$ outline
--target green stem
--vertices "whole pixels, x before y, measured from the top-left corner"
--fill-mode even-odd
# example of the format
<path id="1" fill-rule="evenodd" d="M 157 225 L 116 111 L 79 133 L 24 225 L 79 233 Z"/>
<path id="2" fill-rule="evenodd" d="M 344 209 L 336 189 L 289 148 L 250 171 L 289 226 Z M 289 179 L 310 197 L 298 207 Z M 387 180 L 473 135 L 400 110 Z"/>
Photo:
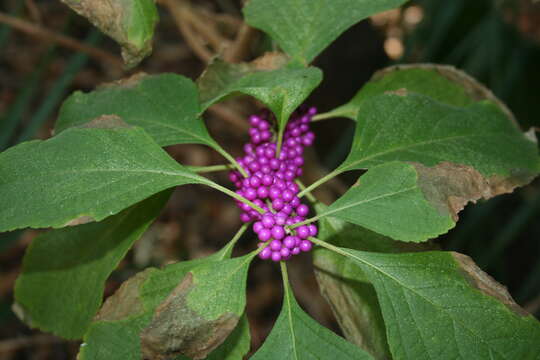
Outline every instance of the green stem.
<path id="1" fill-rule="evenodd" d="M 289 283 L 288 270 L 287 272 L 286 262 L 284 261 L 280 261 L 280 267 L 282 275 L 283 284 L 284 288 L 284 291 L 287 296 L 288 293 Z"/>
<path id="2" fill-rule="evenodd" d="M 213 182 L 208 182 L 207 185 L 228 195 L 239 201 L 248 205 L 254 209 L 261 214 L 264 214 L 265 212 L 264 210 L 249 200 L 239 195 L 233 191 L 218 184 Z"/>
<path id="3" fill-rule="evenodd" d="M 294 224 L 288 227 L 291 230 L 303 225 L 305 225 L 314 222 L 323 217 L 327 215 L 328 214 L 322 213 L 324 214 L 320 214 L 313 217 L 305 220 L 301 222 Z"/>
<path id="4" fill-rule="evenodd" d="M 335 109 L 325 113 L 315 114 L 317 115 L 313 116 L 311 122 L 315 122 L 328 119 L 335 118 L 343 117 L 348 118 L 352 115 L 350 110 L 345 107 L 339 107 Z"/>
<path id="5" fill-rule="evenodd" d="M 223 260 L 227 254 L 230 254 L 230 252 L 240 237 L 244 234 L 247 229 L 249 225 L 248 223 L 242 225 L 233 237 L 226 246 L 226 248 L 221 256 L 221 260 Z"/>
<path id="6" fill-rule="evenodd" d="M 330 180 L 345 171 L 345 169 L 342 169 L 338 168 L 331 172 L 326 175 L 315 182 L 313 183 L 309 186 L 301 191 L 298 195 L 298 197 L 301 197 L 305 195 L 313 190 L 317 187 Z"/>
<path id="7" fill-rule="evenodd" d="M 276 154 L 276 158 L 280 158 L 279 157 L 281 151 L 282 143 L 283 139 L 284 127 L 280 129 L 279 130 L 277 142 Z"/>
<path id="8" fill-rule="evenodd" d="M 327 249 L 335 252 L 341 255 L 348 257 L 353 257 L 348 253 L 337 247 L 319 239 L 314 237 L 309 237 L 308 239 L 314 243 Z"/>
<path id="9" fill-rule="evenodd" d="M 319 202 L 318 200 L 311 192 L 307 191 L 305 195 L 311 203 L 315 203 Z M 298 179 L 294 181 L 296 182 L 296 183 L 302 191 L 306 189 L 306 186 Z"/>
<path id="10" fill-rule="evenodd" d="M 221 171 L 232 170 L 235 166 L 231 164 L 221 164 L 223 165 L 202 166 L 187 166 L 188 169 L 196 173 L 204 173 Z"/>
<path id="11" fill-rule="evenodd" d="M 229 161 L 244 177 L 248 177 L 247 173 L 245 171 L 231 155 L 226 151 L 218 145 L 218 146 L 215 147 L 216 152 L 217 151 Z"/>

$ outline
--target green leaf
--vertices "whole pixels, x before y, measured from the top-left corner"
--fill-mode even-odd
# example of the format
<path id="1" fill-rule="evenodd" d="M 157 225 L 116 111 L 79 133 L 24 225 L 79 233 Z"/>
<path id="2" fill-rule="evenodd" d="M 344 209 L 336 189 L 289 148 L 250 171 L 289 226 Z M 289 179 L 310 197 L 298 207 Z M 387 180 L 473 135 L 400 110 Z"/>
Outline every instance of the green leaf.
<path id="1" fill-rule="evenodd" d="M 359 117 L 350 154 L 340 167 L 342 171 L 369 167 L 393 160 L 418 162 L 426 166 L 432 166 L 445 162 L 469 166 L 485 177 L 527 178 L 538 173 L 540 166 L 536 144 L 528 139 L 494 104 L 487 102 L 480 102 L 463 108 L 455 107 L 440 103 L 428 97 L 416 94 L 402 93 L 400 94 L 384 94 L 367 99 L 363 105 L 363 110 Z"/>
<path id="2" fill-rule="evenodd" d="M 444 252 L 427 252 L 404 254 L 379 254 L 339 248 L 337 250 L 350 257 L 358 264 L 375 287 L 387 328 L 387 336 L 393 356 L 398 359 L 428 359 L 447 358 L 480 359 L 537 359 L 540 352 L 540 323 L 516 305 L 504 287 L 497 283 L 474 264 L 471 259 L 461 254 Z"/>
<path id="3" fill-rule="evenodd" d="M 169 197 L 171 191 L 165 191 L 100 222 L 87 224 L 51 231 L 34 239 L 24 257 L 22 271 L 16 282 L 15 297 L 18 307 L 22 308 L 25 317 L 29 317 L 30 325 L 66 338 L 74 339 L 82 337 L 102 302 L 105 281 L 116 267 L 134 242 L 139 239 L 160 211 Z"/>
<path id="4" fill-rule="evenodd" d="M 365 100 L 377 95 L 402 89 L 412 92 L 428 96 L 439 102 L 459 107 L 470 105 L 476 101 L 488 98 L 493 101 L 497 101 L 487 89 L 463 72 L 451 66 L 428 64 L 414 64 L 412 65 L 397 65 L 386 68 L 375 73 L 367 84 L 347 103 L 327 113 L 325 117 L 342 116 L 356 121 L 360 110 Z"/>
<path id="5" fill-rule="evenodd" d="M 280 62 L 272 59 L 280 55 L 269 54 L 251 64 L 229 64 L 217 59 L 212 62 L 197 82 L 201 96 L 202 108 L 206 109 L 213 104 L 222 100 L 229 95 L 236 93 L 241 93 L 255 97 L 271 109 L 278 120 L 279 128 L 283 129 L 293 111 L 299 106 L 318 85 L 322 79 L 322 72 L 317 68 L 312 67 L 306 68 L 275 68 L 274 62 Z M 268 67 L 268 63 L 273 64 Z"/>
<path id="6" fill-rule="evenodd" d="M 346 338 L 351 342 L 365 350 L 377 359 L 387 359 L 391 358 L 386 338 L 386 330 L 374 288 L 367 279 L 361 268 L 348 258 L 322 247 L 315 247 L 313 254 L 314 268 L 316 277 L 321 293 L 331 306 L 333 312 Z M 351 248 L 357 250 L 372 251 L 388 253 L 423 250 L 427 248 L 424 244 L 402 243 L 363 228 L 332 217 L 325 217 L 319 221 L 318 226 L 320 239 L 335 246 Z M 314 207 L 318 213 L 326 212 L 326 206 L 319 204 Z"/>
<path id="7" fill-rule="evenodd" d="M 11 206 L 0 208 L 0 232 L 27 227 L 62 227 L 75 219 L 85 216 L 99 221 L 158 192 L 177 185 L 190 184 L 204 184 L 216 187 L 214 183 L 185 169 L 164 152 L 142 129 L 127 126 L 116 117 L 102 117 L 83 127 L 69 129 L 46 141 L 31 141 L 15 146 L 0 154 L 0 199 Z"/>
<path id="8" fill-rule="evenodd" d="M 158 13 L 153 0 L 112 1 L 104 0 L 61 0 L 67 5 L 82 16 L 87 18 L 94 25 L 121 45 L 122 49 L 122 55 L 128 67 L 132 67 L 136 65 L 152 52 L 152 39 L 154 32 L 154 28 L 158 20 Z"/>
<path id="9" fill-rule="evenodd" d="M 310 63 L 315 57 L 347 29 L 356 23 L 374 14 L 397 7 L 406 2 L 406 0 L 300 0 L 296 1 L 282 0 L 250 0 L 244 7 L 243 11 L 246 22 L 252 26 L 262 30 L 268 34 L 279 44 L 282 49 L 294 59 L 306 64 Z"/>
<path id="10" fill-rule="evenodd" d="M 156 310 L 151 322 L 141 333 L 142 352 L 145 358 L 151 359 L 174 355 L 184 355 L 190 357 L 203 358 L 223 342 L 237 325 L 245 307 L 245 292 L 247 273 L 249 265 L 256 253 L 252 253 L 245 256 L 228 260 L 206 263 L 199 266 L 189 272 L 182 281 Z"/>
<path id="11" fill-rule="evenodd" d="M 360 349 L 319 324 L 303 311 L 297 303 L 287 279 L 284 279 L 284 299 L 281 312 L 272 330 L 262 346 L 251 359 L 256 360 L 289 359 L 303 360 L 314 359 L 322 360 L 327 359 L 373 359 Z"/>
<path id="12" fill-rule="evenodd" d="M 112 360 L 137 359 L 142 358 L 141 341 L 140 334 L 151 322 L 156 310 L 169 296 L 187 274 L 199 266 L 203 266 L 229 258 L 232 247 L 231 243 L 219 252 L 206 258 L 186 261 L 168 265 L 161 269 L 150 268 L 140 273 L 125 282 L 115 294 L 108 298 L 85 335 L 79 356 L 80 360 Z M 239 324 L 223 344 L 210 354 L 208 358 L 233 359 L 239 359 L 249 351 L 249 328 L 244 315 Z"/>
<path id="13" fill-rule="evenodd" d="M 365 175 L 342 196 L 329 206 L 327 210 L 318 215 L 317 218 L 332 216 L 359 225 L 383 235 L 388 236 L 396 240 L 418 242 L 433 238 L 447 231 L 455 225 L 449 210 L 444 208 L 444 204 L 437 204 L 436 199 L 426 198 L 424 186 L 420 178 L 419 172 L 413 165 L 395 162 L 391 162 L 371 168 Z"/>
<path id="14" fill-rule="evenodd" d="M 119 116 L 130 125 L 140 126 L 150 134 L 159 145 L 164 146 L 176 144 L 195 143 L 215 147 L 216 143 L 210 136 L 202 120 L 199 116 L 200 111 L 197 87 L 191 80 L 177 74 L 168 74 L 152 75 L 138 74 L 124 80 L 103 86 L 89 93 L 75 92 L 63 103 L 54 131 L 58 133 L 70 127 L 83 124 L 103 115 L 115 115 Z"/>

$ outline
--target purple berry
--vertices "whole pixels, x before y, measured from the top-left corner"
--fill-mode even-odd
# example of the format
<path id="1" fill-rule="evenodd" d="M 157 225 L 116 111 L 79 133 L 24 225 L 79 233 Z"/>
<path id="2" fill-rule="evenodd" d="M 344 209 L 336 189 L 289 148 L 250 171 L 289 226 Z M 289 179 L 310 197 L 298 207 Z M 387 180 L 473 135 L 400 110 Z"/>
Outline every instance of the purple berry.
<path id="1" fill-rule="evenodd" d="M 266 247 L 258 254 L 259 258 L 263 259 L 261 260 L 266 260 L 270 258 L 272 256 L 272 252 L 270 248 Z"/>
<path id="2" fill-rule="evenodd" d="M 296 238 L 292 236 L 287 236 L 283 241 L 283 245 L 287 248 L 292 249 L 296 246 Z"/>
<path id="3" fill-rule="evenodd" d="M 255 233 L 259 233 L 264 227 L 261 221 L 258 221 L 253 224 L 253 230 Z"/>
<path id="4" fill-rule="evenodd" d="M 318 232 L 317 226 L 312 224 L 311 223 L 308 227 L 310 235 L 311 236 L 316 236 Z"/>
<path id="5" fill-rule="evenodd" d="M 272 208 L 277 211 L 279 211 L 283 208 L 285 204 L 283 200 L 279 198 L 275 198 L 272 202 Z"/>
<path id="6" fill-rule="evenodd" d="M 259 240 L 263 241 L 264 242 L 268 241 L 272 236 L 270 229 L 268 229 L 264 228 L 260 230 L 257 235 L 258 235 Z"/>
<path id="7" fill-rule="evenodd" d="M 272 253 L 271 257 L 272 261 L 277 262 L 281 261 L 282 258 L 280 252 L 278 251 L 276 252 L 272 252 Z"/>
<path id="8" fill-rule="evenodd" d="M 312 249 L 312 245 L 311 241 L 307 240 L 303 240 L 302 242 L 301 240 L 300 247 L 299 245 L 301 251 L 306 252 L 310 251 Z"/>
<path id="9" fill-rule="evenodd" d="M 303 225 L 296 228 L 296 234 L 299 238 L 303 239 L 307 239 L 310 235 L 309 229 L 307 226 Z"/>
<path id="10" fill-rule="evenodd" d="M 275 220 L 273 215 L 271 214 L 264 214 L 261 219 L 261 222 L 264 227 L 270 229 L 275 225 Z"/>
<path id="11" fill-rule="evenodd" d="M 272 240 L 269 246 L 272 251 L 278 251 L 282 248 L 282 244 L 281 241 L 277 240 Z"/>
<path id="12" fill-rule="evenodd" d="M 309 207 L 308 206 L 304 204 L 301 204 L 297 206 L 296 211 L 297 215 L 300 216 L 304 217 L 308 215 L 309 211 Z"/>
<path id="13" fill-rule="evenodd" d="M 284 238 L 285 236 L 285 232 L 283 227 L 281 226 L 276 225 L 272 227 L 271 232 L 273 238 L 277 240 L 280 240 Z"/>

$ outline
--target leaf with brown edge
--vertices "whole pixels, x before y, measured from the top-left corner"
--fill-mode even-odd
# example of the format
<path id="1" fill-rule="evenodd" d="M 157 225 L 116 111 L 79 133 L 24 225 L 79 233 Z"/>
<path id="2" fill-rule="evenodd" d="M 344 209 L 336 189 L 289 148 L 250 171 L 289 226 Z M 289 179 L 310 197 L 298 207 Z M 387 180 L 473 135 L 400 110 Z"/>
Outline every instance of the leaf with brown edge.
<path id="1" fill-rule="evenodd" d="M 348 257 L 360 267 L 375 289 L 387 330 L 387 338 L 393 358 L 417 360 L 445 358 L 476 359 L 505 359 L 536 360 L 540 351 L 540 323 L 532 316 L 517 308 L 503 287 L 495 282 L 478 268 L 465 256 L 449 252 L 423 252 L 399 254 L 386 254 L 367 252 L 343 248 L 336 248 L 340 253 Z"/>
<path id="2" fill-rule="evenodd" d="M 456 223 L 458 219 L 458 214 L 465 206 L 468 202 L 475 202 L 480 199 L 488 199 L 497 195 L 512 192 L 515 188 L 529 183 L 534 177 L 529 174 L 516 174 L 506 178 L 495 176 L 490 178 L 486 178 L 472 167 L 448 162 L 442 162 L 430 168 L 418 163 L 412 163 L 418 173 L 418 181 L 419 185 L 427 199 L 438 209 L 443 213 L 449 213 Z"/>
<path id="3" fill-rule="evenodd" d="M 142 353 L 147 357 L 154 359 L 165 359 L 175 356 L 183 355 L 195 359 L 203 359 L 223 342 L 234 329 L 244 311 L 245 303 L 245 291 L 247 272 L 254 253 L 242 257 L 221 261 L 205 263 L 191 270 L 173 292 L 159 305 L 151 321 L 141 334 Z"/>
<path id="4" fill-rule="evenodd" d="M 494 298 L 506 306 L 510 310 L 516 314 L 522 316 L 530 316 L 530 314 L 518 305 L 510 295 L 506 287 L 499 283 L 488 274 L 478 267 L 474 261 L 469 256 L 455 252 L 450 252 L 454 259 L 458 264 L 463 273 L 464 278 L 474 287 L 483 293 Z"/>
<path id="5" fill-rule="evenodd" d="M 149 268 L 124 282 L 116 292 L 106 300 L 84 337 L 84 341 L 79 354 L 78 360 L 124 360 L 130 358 L 142 358 L 141 336 L 145 330 L 152 322 L 156 310 L 161 304 L 161 309 L 165 310 L 167 301 L 174 290 L 181 288 L 182 279 L 194 279 L 191 271 L 202 265 L 221 261 L 230 257 L 232 246 L 229 244 L 220 251 L 206 258 L 180 262 L 168 265 L 161 269 Z M 244 320 L 233 332 L 210 356 L 218 356 L 213 358 L 224 360 L 238 359 L 249 351 L 249 330 Z M 155 347 L 160 349 L 164 347 L 154 342 Z M 182 284 L 187 285 L 189 280 Z M 176 301 L 172 299 L 169 303 Z"/>
<path id="6" fill-rule="evenodd" d="M 485 86 L 464 72 L 452 66 L 427 63 L 416 64 L 394 65 L 377 71 L 372 77 L 355 95 L 350 101 L 329 112 L 335 116 L 343 116 L 355 121 L 365 101 L 374 96 L 389 92 L 393 92 L 402 89 L 408 92 L 426 95 L 437 101 L 450 105 L 460 107 L 467 106 L 479 101 L 488 100 L 496 104 L 511 122 L 517 125 L 515 117 L 506 105 L 501 101 Z"/>
<path id="7" fill-rule="evenodd" d="M 152 321 L 141 335 L 142 353 L 146 358 L 162 360 L 169 359 L 180 355 L 184 355 L 196 360 L 205 358 L 208 354 L 223 342 L 236 326 L 239 320 L 239 316 L 229 312 L 223 314 L 213 321 L 209 321 L 190 309 L 186 302 L 186 298 L 193 287 L 192 273 L 188 273 L 182 282 L 173 291 L 169 296 L 156 310 Z"/>
<path id="8" fill-rule="evenodd" d="M 387 359 L 391 357 L 386 338 L 386 330 L 374 288 L 361 269 L 351 259 L 322 247 L 315 247 L 313 254 L 313 261 L 316 278 L 321 293 L 329 304 L 336 319 L 346 339 L 370 353 L 375 359 Z M 333 217 L 325 217 L 318 222 L 319 231 L 318 238 L 333 245 L 357 250 L 388 253 L 424 251 L 436 249 L 434 245 L 428 242 L 424 243 L 408 243 L 400 242 Z M 326 206 L 318 203 L 315 207 L 317 213 L 325 212 Z"/>
<path id="9" fill-rule="evenodd" d="M 153 0 L 133 0 L 129 1 L 117 0 L 61 0 L 67 5 L 80 15 L 86 18 L 103 32 L 112 38 L 121 45 L 123 59 L 128 67 L 132 67 L 136 65 L 152 52 L 152 39 L 155 25 L 158 20 L 158 15 L 156 7 Z"/>

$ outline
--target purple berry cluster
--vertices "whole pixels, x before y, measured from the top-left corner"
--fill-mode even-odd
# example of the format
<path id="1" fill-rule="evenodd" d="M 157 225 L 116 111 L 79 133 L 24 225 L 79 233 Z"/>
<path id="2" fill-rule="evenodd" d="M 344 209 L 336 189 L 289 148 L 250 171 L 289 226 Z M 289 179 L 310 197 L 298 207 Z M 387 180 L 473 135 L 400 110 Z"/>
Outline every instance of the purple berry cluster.
<path id="1" fill-rule="evenodd" d="M 270 122 L 271 114 L 267 112 L 251 116 L 249 133 L 251 141 L 244 145 L 245 156 L 237 159 L 241 167 L 245 169 L 249 177 L 244 177 L 237 171 L 232 171 L 229 175 L 230 180 L 235 184 L 238 194 L 246 198 L 265 210 L 264 214 L 259 213 L 246 204 L 238 201 L 238 205 L 242 211 L 240 218 L 244 223 L 253 222 L 253 229 L 260 241 L 258 247 L 265 247 L 259 254 L 260 259 L 277 261 L 288 260 L 291 256 L 310 251 L 313 245 L 308 238 L 316 235 L 318 230 L 315 225 L 303 225 L 289 231 L 285 226 L 290 226 L 305 220 L 310 210 L 308 206 L 302 203 L 297 195 L 300 189 L 295 182 L 296 178 L 302 175 L 303 156 L 304 148 L 313 144 L 315 137 L 314 133 L 309 130 L 309 126 L 312 116 L 316 114 L 316 109 L 312 107 L 307 110 L 299 110 L 292 115 L 284 133 L 281 151 L 277 155 L 277 146 L 273 139 Z"/>

